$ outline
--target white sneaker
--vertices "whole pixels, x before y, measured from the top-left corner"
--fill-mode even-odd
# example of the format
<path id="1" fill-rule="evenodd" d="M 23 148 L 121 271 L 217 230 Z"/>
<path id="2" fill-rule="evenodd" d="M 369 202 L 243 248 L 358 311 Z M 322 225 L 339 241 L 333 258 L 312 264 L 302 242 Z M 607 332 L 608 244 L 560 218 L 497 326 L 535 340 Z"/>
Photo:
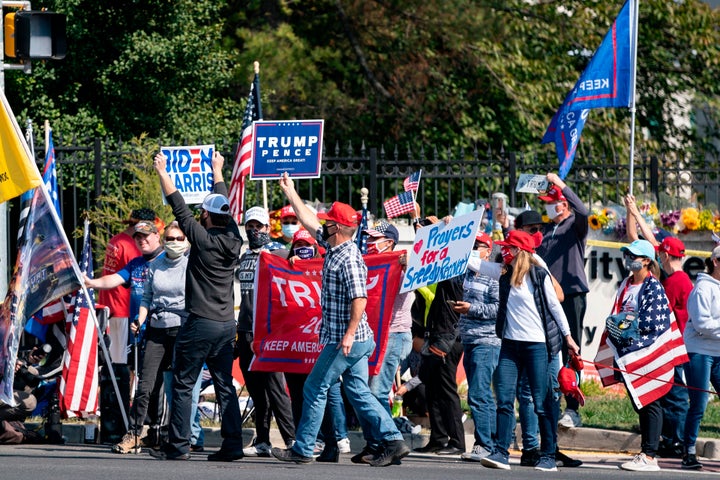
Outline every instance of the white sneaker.
<path id="1" fill-rule="evenodd" d="M 563 415 L 558 422 L 558 426 L 564 428 L 568 428 L 581 427 L 582 423 L 580 416 L 575 410 L 570 409 L 566 409 Z"/>
<path id="2" fill-rule="evenodd" d="M 473 445 L 471 452 L 465 452 L 460 455 L 461 459 L 467 461 L 474 461 L 479 462 L 484 458 L 490 455 L 491 452 L 486 449 L 481 445 Z"/>
<path id="3" fill-rule="evenodd" d="M 315 444 L 313 452 L 313 456 L 318 456 L 321 454 L 325 447 L 325 443 L 321 440 L 317 440 Z"/>
<path id="4" fill-rule="evenodd" d="M 351 453 L 351 448 L 349 439 L 347 437 L 337 441 L 337 443 L 338 449 L 340 454 L 344 454 Z"/>
<path id="5" fill-rule="evenodd" d="M 647 457 L 644 453 L 640 453 L 634 457 L 632 461 L 626 462 L 621 464 L 619 468 L 624 470 L 631 471 L 642 471 L 647 472 L 656 471 L 660 471 L 660 467 L 659 467 L 656 459 Z"/>
<path id="6" fill-rule="evenodd" d="M 253 457 L 271 457 L 271 445 L 262 442 L 260 443 L 254 444 L 251 446 L 243 449 L 244 456 Z"/>

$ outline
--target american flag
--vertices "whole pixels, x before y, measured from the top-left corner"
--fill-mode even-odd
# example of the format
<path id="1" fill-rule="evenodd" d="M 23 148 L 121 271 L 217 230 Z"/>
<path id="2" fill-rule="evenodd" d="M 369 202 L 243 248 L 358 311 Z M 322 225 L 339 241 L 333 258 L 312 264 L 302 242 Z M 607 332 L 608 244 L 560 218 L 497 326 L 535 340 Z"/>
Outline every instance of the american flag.
<path id="1" fill-rule="evenodd" d="M 59 393 L 60 409 L 64 412 L 71 412 L 82 417 L 86 413 L 93 414 L 97 411 L 98 401 L 97 396 L 98 376 L 97 347 L 98 341 L 97 330 L 89 310 L 94 309 L 93 294 L 92 289 L 88 290 L 90 302 L 81 289 L 75 295 L 75 306 L 71 319 L 68 325 L 67 347 L 63 359 L 63 367 Z M 89 223 L 86 219 L 84 229 L 83 250 L 81 255 L 80 268 L 88 277 L 93 277 L 93 268 L 92 253 L 89 230 Z"/>
<path id="2" fill-rule="evenodd" d="M 675 366 L 687 362 L 688 358 L 683 339 L 661 283 L 655 277 L 649 277 L 643 284 L 638 296 L 639 300 L 638 315 L 640 338 L 632 344 L 619 350 L 607 339 L 607 332 L 603 333 L 595 362 L 603 385 L 607 386 L 620 382 L 614 378 L 613 361 L 617 364 L 632 400 L 638 409 L 642 408 L 665 395 L 672 387 Z M 616 298 L 613 315 L 621 309 Z M 624 292 L 628 278 L 620 286 L 619 292 Z"/>
<path id="3" fill-rule="evenodd" d="M 357 233 L 356 242 L 360 251 L 363 255 L 367 253 L 367 236 L 364 232 L 368 227 L 367 217 L 368 213 L 367 208 L 363 208 L 361 218 L 360 224 Z"/>
<path id="4" fill-rule="evenodd" d="M 241 138 L 235 156 L 229 191 L 229 201 L 231 209 L 231 213 L 236 222 L 240 224 L 240 217 L 244 208 L 244 193 L 246 176 L 250 173 L 252 163 L 253 121 L 262 120 L 262 112 L 260 96 L 260 86 L 259 73 L 256 72 L 250 90 L 243 118 Z"/>
<path id="5" fill-rule="evenodd" d="M 419 187 L 419 183 L 421 175 L 422 170 L 418 170 L 420 171 L 415 172 L 405 179 L 403 183 L 404 189 L 406 191 L 417 191 Z"/>
<path id="6" fill-rule="evenodd" d="M 392 218 L 410 212 L 414 211 L 415 207 L 414 199 L 411 191 L 406 191 L 395 196 L 384 202 L 384 208 L 388 218 Z"/>

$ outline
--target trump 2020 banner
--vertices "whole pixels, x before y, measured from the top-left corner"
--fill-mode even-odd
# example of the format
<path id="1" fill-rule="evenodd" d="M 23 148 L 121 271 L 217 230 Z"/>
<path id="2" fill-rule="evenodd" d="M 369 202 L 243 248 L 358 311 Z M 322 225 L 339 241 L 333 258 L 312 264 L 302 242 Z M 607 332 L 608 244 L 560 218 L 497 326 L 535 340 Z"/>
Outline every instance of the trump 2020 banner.
<path id="1" fill-rule="evenodd" d="M 250 367 L 251 371 L 278 371 L 294 373 L 309 373 L 323 347 L 319 343 L 319 334 L 322 320 L 320 302 L 322 259 L 299 260 L 291 268 L 286 259 L 263 251 L 258 262 L 255 287 L 255 306 L 253 350 L 255 354 Z M 368 299 L 366 309 L 369 324 L 375 335 L 376 348 L 369 358 L 369 375 L 377 374 L 382 361 L 387 343 L 393 304 L 398 291 L 402 270 L 399 259 L 403 251 L 363 256 L 368 269 L 367 284 Z"/>
<path id="2" fill-rule="evenodd" d="M 442 221 L 422 228 L 417 231 L 412 251 L 409 256 L 400 291 L 402 293 L 414 290 L 426 285 L 436 283 L 465 273 L 468 259 L 484 213 L 484 209 L 480 209 L 453 219 L 447 225 Z"/>
<path id="3" fill-rule="evenodd" d="M 207 194 L 211 193 L 213 185 L 212 159 L 215 148 L 213 144 L 197 146 L 161 147 L 161 151 L 167 159 L 166 169 L 175 186 L 181 194 L 187 204 L 201 204 Z"/>
<path id="4" fill-rule="evenodd" d="M 250 173 L 250 180 L 278 178 L 286 172 L 293 178 L 319 178 L 321 167 L 324 120 L 299 120 L 295 121 L 254 121 L 253 126 L 253 162 Z"/>

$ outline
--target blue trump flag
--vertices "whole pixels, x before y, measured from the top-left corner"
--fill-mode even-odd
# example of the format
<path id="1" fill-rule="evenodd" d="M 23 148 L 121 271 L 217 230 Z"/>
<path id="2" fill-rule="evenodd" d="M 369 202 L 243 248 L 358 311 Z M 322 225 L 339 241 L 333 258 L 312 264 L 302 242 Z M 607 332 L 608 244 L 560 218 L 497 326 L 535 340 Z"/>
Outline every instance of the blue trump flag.
<path id="1" fill-rule="evenodd" d="M 634 90 L 632 83 L 635 56 L 634 31 L 637 27 L 634 4 L 636 0 L 627 0 L 615 21 L 572 90 L 568 94 L 560 108 L 553 117 L 541 143 L 554 142 L 560 164 L 559 176 L 564 179 L 571 168 L 583 128 L 590 109 L 612 107 L 630 107 L 634 101 Z"/>

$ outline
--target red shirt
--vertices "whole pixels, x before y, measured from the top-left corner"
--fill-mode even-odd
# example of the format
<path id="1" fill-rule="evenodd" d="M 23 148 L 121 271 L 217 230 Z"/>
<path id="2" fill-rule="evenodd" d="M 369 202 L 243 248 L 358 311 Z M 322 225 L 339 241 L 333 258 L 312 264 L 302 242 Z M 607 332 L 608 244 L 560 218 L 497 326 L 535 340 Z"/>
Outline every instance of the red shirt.
<path id="1" fill-rule="evenodd" d="M 682 270 L 679 270 L 667 276 L 663 282 L 663 285 L 670 304 L 670 308 L 675 315 L 681 333 L 684 332 L 688 318 L 687 303 L 689 295 L 693 287 L 692 283 L 687 273 Z"/>
<path id="2" fill-rule="evenodd" d="M 131 260 L 141 255 L 141 253 L 132 237 L 125 232 L 121 232 L 111 238 L 106 247 L 106 253 L 104 266 L 102 274 L 104 276 L 116 273 L 120 270 Z M 99 303 L 108 306 L 110 310 L 110 317 L 129 317 L 130 289 L 120 286 L 115 288 L 106 290 L 100 290 L 98 299 Z"/>

